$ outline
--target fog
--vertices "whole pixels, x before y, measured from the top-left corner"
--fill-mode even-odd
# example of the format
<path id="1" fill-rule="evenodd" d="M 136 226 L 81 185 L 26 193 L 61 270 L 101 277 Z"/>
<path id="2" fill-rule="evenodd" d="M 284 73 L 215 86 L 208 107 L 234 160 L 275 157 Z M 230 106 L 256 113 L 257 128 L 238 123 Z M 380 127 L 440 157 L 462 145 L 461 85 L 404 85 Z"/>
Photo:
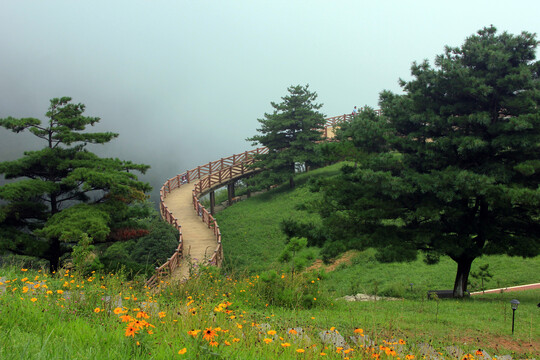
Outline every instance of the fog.
<path id="1" fill-rule="evenodd" d="M 289 85 L 306 84 L 319 95 L 318 101 L 324 105 L 321 111 L 330 116 L 351 112 L 353 106 L 377 106 L 378 94 L 383 88 L 399 93 L 398 78 L 408 78 L 411 62 L 433 58 L 444 51 L 444 45 L 460 46 L 465 38 L 485 26 L 494 25 L 500 30 L 516 34 L 524 31 L 540 33 L 540 1 L 454 1 L 445 3 L 430 1 L 280 1 L 204 1 L 111 1 L 1 0 L 0 8 L 0 117 L 36 117 L 42 119 L 52 97 L 68 96 L 86 105 L 86 115 L 101 117 L 101 122 L 90 131 L 115 131 L 121 135 L 108 144 L 89 148 L 101 156 L 114 157 L 151 165 L 149 172 L 140 178 L 153 186 L 152 200 L 156 201 L 159 188 L 166 179 L 194 166 L 253 148 L 245 139 L 255 134 L 258 124 L 256 120 L 271 110 L 270 101 L 279 102 Z M 0 132 L 0 161 L 16 159 L 27 149 L 42 147 L 29 135 L 14 134 L 2 128 Z"/>

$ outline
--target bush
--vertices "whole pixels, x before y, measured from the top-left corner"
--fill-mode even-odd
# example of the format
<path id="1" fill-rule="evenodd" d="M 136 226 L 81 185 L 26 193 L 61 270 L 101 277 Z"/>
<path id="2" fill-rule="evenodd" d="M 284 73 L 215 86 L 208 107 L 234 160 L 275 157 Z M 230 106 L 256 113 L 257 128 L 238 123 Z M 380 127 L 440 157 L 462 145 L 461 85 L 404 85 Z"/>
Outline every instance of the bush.
<path id="1" fill-rule="evenodd" d="M 176 229 L 158 217 L 156 215 L 151 221 L 149 227 L 148 234 L 137 239 L 114 243 L 106 248 L 103 252 L 101 259 L 107 271 L 115 271 L 119 269 L 124 268 L 127 273 L 135 274 L 140 273 L 146 275 L 152 274 L 155 268 L 166 262 L 178 246 L 178 233 Z"/>

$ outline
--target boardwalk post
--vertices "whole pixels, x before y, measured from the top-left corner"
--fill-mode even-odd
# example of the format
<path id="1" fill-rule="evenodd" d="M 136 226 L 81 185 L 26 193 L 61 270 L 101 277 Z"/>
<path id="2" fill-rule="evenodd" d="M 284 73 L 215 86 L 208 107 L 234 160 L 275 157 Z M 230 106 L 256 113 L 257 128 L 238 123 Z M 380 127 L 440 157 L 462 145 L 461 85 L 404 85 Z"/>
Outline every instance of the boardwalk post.
<path id="1" fill-rule="evenodd" d="M 228 204 L 229 206 L 232 205 L 232 200 L 235 194 L 234 193 L 234 182 L 230 182 L 227 186 L 228 194 Z"/>
<path id="2" fill-rule="evenodd" d="M 210 212 L 213 217 L 215 214 L 215 192 L 213 191 L 211 191 L 209 195 L 210 199 Z"/>

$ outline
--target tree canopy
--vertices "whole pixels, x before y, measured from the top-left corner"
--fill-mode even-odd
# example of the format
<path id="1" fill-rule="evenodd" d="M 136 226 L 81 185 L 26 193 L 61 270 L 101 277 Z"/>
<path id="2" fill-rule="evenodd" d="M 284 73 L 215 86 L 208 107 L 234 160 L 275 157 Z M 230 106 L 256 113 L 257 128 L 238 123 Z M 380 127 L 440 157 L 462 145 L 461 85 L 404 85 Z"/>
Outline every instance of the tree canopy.
<path id="1" fill-rule="evenodd" d="M 36 118 L 18 118 L 8 117 L 0 120 L 1 126 L 16 133 L 26 130 L 45 142 L 45 146 L 39 151 L 26 151 L 19 160 L 0 162 L 0 172 L 7 179 L 18 179 L 0 187 L 0 199 L 4 201 L 0 208 L 0 251 L 46 258 L 53 269 L 58 267 L 60 257 L 69 250 L 68 244 L 75 244 L 86 236 L 96 241 L 105 241 L 113 228 L 129 220 L 129 204 L 145 199 L 145 193 L 151 189 L 147 183 L 140 182 L 132 171 L 145 172 L 150 166 L 109 158 L 101 158 L 85 149 L 87 144 L 105 144 L 119 135 L 109 132 L 84 132 L 86 128 L 99 122 L 100 118 L 83 116 L 85 105 L 72 103 L 69 97 L 50 99 L 50 106 L 46 114 L 48 120 L 44 123 Z"/>
<path id="2" fill-rule="evenodd" d="M 349 125 L 346 133 L 362 154 L 358 168 L 344 165 L 341 176 L 323 185 L 325 200 L 319 208 L 329 243 L 339 248 L 372 247 L 379 249 L 379 258 L 388 261 L 414 259 L 418 250 L 424 251 L 428 262 L 435 262 L 440 255 L 447 255 L 458 264 L 453 295 L 462 297 L 466 289 L 472 261 L 483 254 L 505 254 L 531 257 L 540 254 L 540 107 L 540 63 L 534 60 L 538 42 L 534 34 L 523 32 L 519 35 L 497 34 L 495 27 L 488 27 L 467 38 L 461 47 L 446 47 L 444 53 L 436 57 L 434 68 L 426 61 L 412 64 L 410 81 L 399 80 L 405 94 L 399 95 L 384 90 L 380 95 L 380 105 L 384 115 L 378 119 L 360 115 Z"/>
<path id="3" fill-rule="evenodd" d="M 257 119 L 262 128 L 257 129 L 260 134 L 247 139 L 255 145 L 260 145 L 268 147 L 269 153 L 257 157 L 256 167 L 264 170 L 255 180 L 264 186 L 268 186 L 289 180 L 291 187 L 294 187 L 293 177 L 297 164 L 309 167 L 316 155 L 315 149 L 317 141 L 321 141 L 325 120 L 323 114 L 317 111 L 323 106 L 314 102 L 317 98 L 317 94 L 310 91 L 308 85 L 302 86 L 298 85 L 287 88 L 289 94 L 283 97 L 281 103 L 270 102 L 274 110 L 272 114 L 265 113 L 263 119 Z"/>

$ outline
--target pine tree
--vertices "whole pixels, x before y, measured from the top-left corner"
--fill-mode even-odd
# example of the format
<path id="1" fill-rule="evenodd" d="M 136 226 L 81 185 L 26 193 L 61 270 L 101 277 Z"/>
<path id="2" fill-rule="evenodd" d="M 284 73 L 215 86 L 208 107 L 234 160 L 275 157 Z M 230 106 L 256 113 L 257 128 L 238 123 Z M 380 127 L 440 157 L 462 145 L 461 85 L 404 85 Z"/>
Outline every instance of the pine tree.
<path id="1" fill-rule="evenodd" d="M 427 61 L 412 64 L 412 81 L 400 81 L 405 94 L 397 95 L 384 90 L 379 97 L 384 119 L 394 131 L 386 151 L 379 149 L 361 164 L 360 168 L 345 167 L 340 178 L 327 185 L 325 207 L 321 212 L 334 240 L 347 239 L 349 247 L 373 246 L 378 248 L 380 258 L 390 261 L 414 258 L 418 249 L 426 252 L 428 262 L 436 261 L 440 255 L 447 255 L 458 264 L 453 296 L 462 297 L 466 289 L 472 261 L 483 254 L 507 254 L 528 257 L 540 254 L 540 107 L 540 63 L 534 60 L 537 43 L 535 35 L 525 32 L 515 36 L 505 32 L 499 35 L 494 27 L 489 27 L 468 38 L 460 48 L 446 47 L 444 54 L 437 56 L 434 69 Z"/>
<path id="2" fill-rule="evenodd" d="M 316 154 L 315 149 L 316 143 L 322 139 L 322 130 L 325 122 L 324 115 L 317 111 L 323 105 L 314 103 L 317 97 L 317 93 L 309 91 L 309 85 L 303 86 L 297 85 L 288 88 L 289 94 L 282 98 L 282 102 L 278 104 L 271 101 L 274 110 L 272 114 L 265 113 L 264 119 L 257 119 L 262 126 L 258 130 L 260 134 L 247 139 L 255 145 L 261 145 L 269 148 L 269 153 L 258 156 L 255 166 L 263 171 L 255 180 L 263 187 L 283 182 L 288 178 L 290 186 L 294 187 L 293 176 L 296 170 L 296 165 L 300 164 L 308 168 L 315 159 Z"/>
<path id="3" fill-rule="evenodd" d="M 51 269 L 58 269 L 60 256 L 69 251 L 69 244 L 74 244 L 88 236 L 95 241 L 105 241 L 111 229 L 117 222 L 125 220 L 129 204 L 145 198 L 144 192 L 149 191 L 150 186 L 137 180 L 137 176 L 130 172 L 135 170 L 143 173 L 150 167 L 116 159 L 101 158 L 85 149 L 86 144 L 105 144 L 119 135 L 111 132 L 84 133 L 85 128 L 99 122 L 100 118 L 83 116 L 85 105 L 71 103 L 70 97 L 52 99 L 46 116 L 49 120 L 43 124 L 40 120 L 33 118 L 16 119 L 11 117 L 0 119 L 0 126 L 17 133 L 26 130 L 45 142 L 45 146 L 39 151 L 26 151 L 20 159 L 0 163 L 0 172 L 7 179 L 19 179 L 0 187 L 0 198 L 5 202 L 0 207 L 0 251 L 46 258 L 50 263 Z"/>

